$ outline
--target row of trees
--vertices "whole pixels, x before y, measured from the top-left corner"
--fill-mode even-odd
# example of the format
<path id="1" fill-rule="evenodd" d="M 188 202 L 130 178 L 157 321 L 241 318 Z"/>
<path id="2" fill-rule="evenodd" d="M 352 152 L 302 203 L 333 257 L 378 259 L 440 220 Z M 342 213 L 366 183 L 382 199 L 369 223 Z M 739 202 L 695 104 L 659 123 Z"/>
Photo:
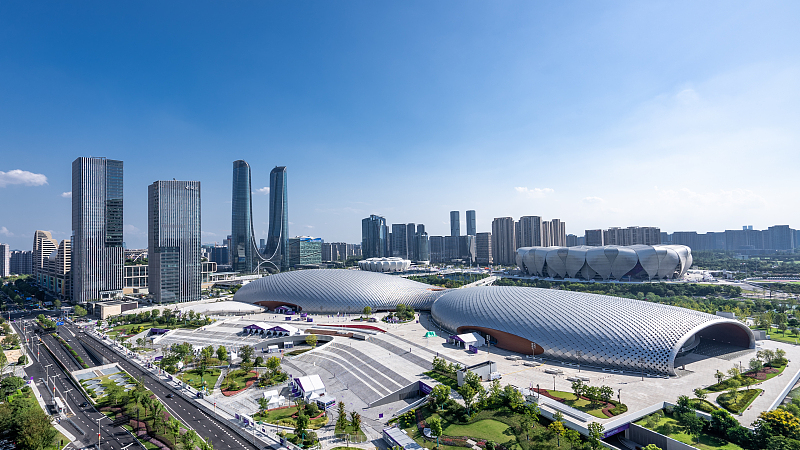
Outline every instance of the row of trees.
<path id="1" fill-rule="evenodd" d="M 614 392 L 613 388 L 605 385 L 601 386 L 593 386 L 586 384 L 579 380 L 572 383 L 571 387 L 576 397 L 584 397 L 595 403 L 599 401 L 607 403 L 610 401 L 613 396 Z"/>
<path id="2" fill-rule="evenodd" d="M 9 437 L 17 444 L 16 448 L 23 450 L 40 450 L 52 444 L 57 434 L 51 422 L 51 417 L 44 413 L 32 395 L 31 388 L 27 386 L 21 378 L 12 376 L 4 379 L 0 384 L 0 390 L 6 401 L 0 404 L 0 433 L 9 433 Z M 12 401 L 8 401 L 8 396 L 17 392 L 21 387 L 23 395 L 16 396 Z"/>

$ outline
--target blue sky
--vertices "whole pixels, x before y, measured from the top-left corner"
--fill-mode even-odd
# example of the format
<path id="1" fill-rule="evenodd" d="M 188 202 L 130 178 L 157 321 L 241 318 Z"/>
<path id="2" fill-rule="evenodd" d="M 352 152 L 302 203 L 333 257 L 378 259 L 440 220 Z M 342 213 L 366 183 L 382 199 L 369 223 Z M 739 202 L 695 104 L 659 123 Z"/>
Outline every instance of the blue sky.
<path id="1" fill-rule="evenodd" d="M 800 2 L 413 2 L 16 2 L 0 2 L 0 241 L 29 250 L 35 229 L 52 230 L 60 240 L 70 235 L 70 162 L 79 156 L 104 156 L 125 162 L 125 240 L 130 248 L 146 247 L 146 186 L 158 179 L 200 180 L 202 187 L 204 241 L 220 241 L 229 233 L 232 160 L 245 158 L 253 168 L 253 191 L 269 185 L 269 171 L 276 165 L 288 166 L 290 235 L 315 235 L 329 241 L 360 242 L 360 219 L 372 213 L 385 215 L 389 223 L 426 223 L 430 234 L 447 234 L 449 210 L 477 209 L 478 231 L 489 231 L 492 217 L 534 215 L 565 220 L 568 233 L 610 226 L 660 226 L 664 231 L 732 229 L 749 223 L 760 229 L 777 223 L 800 227 L 796 180 L 800 155 Z M 266 235 L 269 197 L 256 192 L 254 202 L 256 235 Z"/>

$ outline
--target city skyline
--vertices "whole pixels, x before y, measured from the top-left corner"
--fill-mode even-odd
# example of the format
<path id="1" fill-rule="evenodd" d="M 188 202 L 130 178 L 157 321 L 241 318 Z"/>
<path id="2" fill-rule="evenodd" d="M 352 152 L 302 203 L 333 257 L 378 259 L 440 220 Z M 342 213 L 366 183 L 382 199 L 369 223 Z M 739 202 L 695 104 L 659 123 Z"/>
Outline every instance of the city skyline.
<path id="1" fill-rule="evenodd" d="M 779 223 L 800 227 L 800 211 L 785 206 L 798 156 L 800 97 L 798 30 L 791 22 L 800 5 L 786 3 L 771 9 L 752 4 L 684 4 L 542 5 L 538 4 L 468 5 L 454 22 L 447 6 L 410 3 L 402 5 L 319 5 L 310 16 L 298 5 L 243 5 L 196 8 L 188 21 L 173 20 L 187 13 L 175 3 L 155 12 L 150 6 L 102 5 L 37 9 L 27 4 L 5 4 L 0 19 L 10 44 L 0 57 L 0 93 L 5 106 L 0 126 L 0 200 L 11 213 L 0 214 L 0 242 L 25 251 L 35 230 L 50 230 L 58 241 L 70 238 L 70 161 L 86 154 L 126 161 L 124 238 L 128 248 L 146 247 L 147 185 L 158 179 L 193 179 L 204 183 L 203 243 L 223 242 L 230 232 L 230 160 L 245 159 L 253 166 L 253 213 L 255 240 L 268 238 L 270 168 L 280 165 L 292 169 L 292 187 L 287 236 L 312 235 L 333 242 L 360 242 L 359 220 L 373 213 L 386 217 L 388 222 L 425 223 L 429 235 L 449 236 L 449 211 L 477 210 L 476 232 L 489 232 L 493 218 L 534 215 L 561 218 L 571 234 L 617 226 L 658 226 L 664 231 L 718 231 L 752 225 L 760 230 Z M 405 190 L 369 189 L 392 180 L 409 187 Z"/>

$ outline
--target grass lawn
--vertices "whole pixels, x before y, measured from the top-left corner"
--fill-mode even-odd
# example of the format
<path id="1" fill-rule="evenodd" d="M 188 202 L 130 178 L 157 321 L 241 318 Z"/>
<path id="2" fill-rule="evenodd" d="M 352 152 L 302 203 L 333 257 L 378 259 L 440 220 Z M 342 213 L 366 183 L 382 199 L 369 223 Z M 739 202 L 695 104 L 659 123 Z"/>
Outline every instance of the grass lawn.
<path id="1" fill-rule="evenodd" d="M 303 348 L 299 349 L 293 350 L 284 354 L 285 358 L 286 357 L 296 356 L 311 350 L 313 348 Z"/>
<path id="2" fill-rule="evenodd" d="M 45 450 L 60 450 L 65 445 L 66 445 L 71 441 L 65 436 L 61 432 L 57 431 L 57 433 L 52 442 L 49 446 L 45 447 Z M 63 442 L 63 445 L 60 444 Z"/>
<path id="3" fill-rule="evenodd" d="M 291 416 L 296 414 L 299 409 L 295 406 L 278 409 L 268 411 L 264 414 L 257 413 L 252 417 L 257 421 L 285 426 L 294 427 L 295 425 L 295 421 Z M 327 424 L 328 416 L 324 416 L 318 419 L 314 419 L 310 420 L 309 428 L 313 429 L 317 429 Z"/>
<path id="4" fill-rule="evenodd" d="M 131 329 L 140 327 L 144 330 L 151 328 L 174 329 L 180 328 L 189 329 L 196 329 L 201 326 L 180 323 L 180 322 L 175 325 L 163 324 L 157 324 L 151 321 L 136 324 L 117 325 L 111 328 L 111 332 L 105 333 L 110 335 L 113 333 L 115 335 L 119 333 L 126 335 L 131 334 Z"/>
<path id="5" fill-rule="evenodd" d="M 245 372 L 242 368 L 228 373 L 221 385 L 221 389 L 228 390 L 234 390 L 230 388 L 234 381 L 238 386 L 237 390 L 238 389 L 245 389 L 247 381 L 251 380 L 256 381 L 258 376 L 256 372 Z"/>
<path id="6" fill-rule="evenodd" d="M 771 341 L 772 340 L 794 344 L 800 343 L 800 336 L 793 335 L 788 329 L 785 333 L 780 331 L 780 329 L 772 327 L 765 331 L 770 337 Z M 764 329 L 762 328 L 755 328 L 758 329 Z"/>
<path id="7" fill-rule="evenodd" d="M 178 375 L 179 379 L 187 383 L 196 389 L 202 388 L 204 380 L 206 385 L 209 389 L 213 389 L 214 386 L 221 373 L 221 369 L 207 369 L 201 378 L 198 370 L 195 369 Z"/>
<path id="8" fill-rule="evenodd" d="M 441 383 L 448 386 L 455 391 L 458 387 L 458 383 L 457 380 L 446 376 L 434 371 L 429 371 L 424 373 L 424 374 Z"/>
<path id="9" fill-rule="evenodd" d="M 608 419 L 607 415 L 603 414 L 602 409 L 606 406 L 603 402 L 593 403 L 584 399 L 578 399 L 574 394 L 570 392 L 547 390 L 549 394 L 555 397 L 565 399 L 564 405 L 565 404 L 581 411 L 602 419 Z"/>
<path id="10" fill-rule="evenodd" d="M 699 438 L 699 443 L 696 443 L 693 437 L 685 433 L 683 427 L 674 419 L 664 416 L 653 429 L 653 430 L 681 442 L 695 447 L 701 450 L 743 450 L 737 445 L 720 438 L 706 434 L 701 434 Z M 635 424 L 648 428 L 645 420 L 640 420 Z M 667 435 L 665 427 L 669 423 L 672 432 Z"/>
<path id="11" fill-rule="evenodd" d="M 509 426 L 496 420 L 490 419 L 484 419 L 467 425 L 453 424 L 448 425 L 443 431 L 446 436 L 476 436 L 496 442 L 502 442 L 507 441 L 510 436 L 513 436 L 513 432 L 509 431 Z"/>
<path id="12" fill-rule="evenodd" d="M 734 402 L 729 393 L 722 394 L 717 398 L 717 402 L 726 409 L 731 412 L 740 414 L 764 391 L 761 389 L 747 389 L 749 390 L 737 391 L 736 401 Z"/>
<path id="13" fill-rule="evenodd" d="M 354 439 L 352 438 L 351 442 L 365 442 L 367 439 L 365 435 L 361 429 L 354 429 L 349 423 L 344 429 L 337 427 L 335 429 L 335 435 L 344 434 L 354 435 L 358 436 Z"/>
<path id="14" fill-rule="evenodd" d="M 719 408 L 707 400 L 703 400 L 695 398 L 690 400 L 690 404 L 692 408 L 709 413 Z"/>

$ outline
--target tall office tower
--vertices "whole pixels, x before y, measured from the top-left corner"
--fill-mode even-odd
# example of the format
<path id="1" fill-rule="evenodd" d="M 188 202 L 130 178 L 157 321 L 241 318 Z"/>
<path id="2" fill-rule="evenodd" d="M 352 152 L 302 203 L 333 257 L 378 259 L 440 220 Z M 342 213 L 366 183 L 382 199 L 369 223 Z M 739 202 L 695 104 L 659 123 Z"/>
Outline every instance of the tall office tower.
<path id="1" fill-rule="evenodd" d="M 408 223 L 406 226 L 406 239 L 407 259 L 414 261 L 418 261 L 416 235 L 416 225 L 413 223 Z"/>
<path id="2" fill-rule="evenodd" d="M 17 274 L 19 275 L 32 274 L 32 251 L 11 251 L 10 267 L 11 273 Z"/>
<path id="3" fill-rule="evenodd" d="M 392 224 L 390 236 L 391 236 L 391 256 L 406 259 L 408 258 L 407 237 L 406 235 L 407 229 L 405 224 Z"/>
<path id="4" fill-rule="evenodd" d="M 104 158 L 90 157 L 78 157 L 72 164 L 72 291 L 72 301 L 79 303 L 95 300 L 104 300 L 116 297 L 122 294 L 124 257 L 123 238 L 123 162 Z"/>
<path id="5" fill-rule="evenodd" d="M 256 271 L 261 260 L 256 243 L 253 229 L 251 187 L 251 170 L 249 164 L 243 160 L 235 160 L 233 164 L 231 243 L 228 245 L 231 256 L 230 262 L 233 271 L 249 273 Z"/>
<path id="6" fill-rule="evenodd" d="M 281 270 L 288 270 L 289 266 L 287 251 L 288 239 L 288 208 L 287 185 L 287 170 L 285 166 L 276 166 L 270 173 L 270 189 L 269 226 L 266 258 Z"/>
<path id="7" fill-rule="evenodd" d="M 463 260 L 468 262 L 470 265 L 475 262 L 476 252 L 476 247 L 475 236 L 471 235 L 458 236 L 459 244 L 459 258 Z"/>
<path id="8" fill-rule="evenodd" d="M 553 246 L 552 234 L 551 229 L 551 221 L 543 221 L 541 225 L 542 233 L 542 246 L 546 247 Z"/>
<path id="9" fill-rule="evenodd" d="M 553 246 L 566 246 L 566 238 L 565 223 L 558 219 L 552 219 L 550 227 L 551 236 L 551 241 Z"/>
<path id="10" fill-rule="evenodd" d="M 425 229 L 425 225 L 423 224 L 418 224 L 416 230 L 417 234 L 421 234 L 426 232 Z"/>
<path id="11" fill-rule="evenodd" d="M 566 237 L 566 246 L 569 247 L 574 247 L 579 245 L 578 242 L 578 236 L 573 234 L 567 234 Z"/>
<path id="12" fill-rule="evenodd" d="M 476 236 L 476 219 L 475 210 L 466 210 L 466 219 L 467 235 Z"/>
<path id="13" fill-rule="evenodd" d="M 450 262 L 455 259 L 459 259 L 461 255 L 460 250 L 459 242 L 460 236 L 445 236 L 444 241 L 444 262 Z"/>
<path id="14" fill-rule="evenodd" d="M 512 266 L 516 264 L 516 258 L 515 231 L 515 223 L 512 217 L 503 217 L 499 218 L 495 218 L 492 223 L 492 255 L 495 264 L 502 265 Z"/>
<path id="15" fill-rule="evenodd" d="M 451 231 L 450 236 L 460 236 L 460 215 L 459 211 L 450 211 L 450 225 Z"/>
<path id="16" fill-rule="evenodd" d="M 156 302 L 183 302 L 200 300 L 201 282 L 201 198 L 199 181 L 155 181 L 148 188 L 148 290 Z"/>
<path id="17" fill-rule="evenodd" d="M 290 267 L 314 265 L 317 266 L 322 263 L 322 248 L 324 243 L 322 239 L 306 236 L 298 236 L 296 237 L 287 239 L 288 243 L 288 247 L 287 257 Z"/>
<path id="18" fill-rule="evenodd" d="M 493 264 L 492 251 L 492 234 L 489 232 L 482 232 L 476 234 L 476 262 L 481 265 L 489 265 Z"/>
<path id="19" fill-rule="evenodd" d="M 0 277 L 7 277 L 11 274 L 10 268 L 11 250 L 9 245 L 0 243 Z"/>
<path id="20" fill-rule="evenodd" d="M 416 252 L 417 257 L 416 261 L 423 262 L 430 262 L 430 251 L 429 238 L 426 232 L 422 231 L 415 236 L 416 245 L 417 253 Z"/>
<path id="21" fill-rule="evenodd" d="M 515 224 L 514 228 L 515 232 L 515 245 L 518 249 L 519 248 L 523 246 L 522 244 L 524 240 L 522 233 L 523 232 L 520 221 L 516 221 Z"/>
<path id="22" fill-rule="evenodd" d="M 445 261 L 445 236 L 429 236 L 430 263 L 441 263 Z"/>
<path id="23" fill-rule="evenodd" d="M 542 220 L 540 216 L 522 216 L 519 221 L 519 226 L 522 230 L 517 234 L 522 238 L 521 242 L 517 242 L 517 247 L 523 247 L 542 246 Z"/>
<path id="24" fill-rule="evenodd" d="M 47 259 L 52 252 L 56 250 L 58 244 L 57 240 L 53 239 L 51 233 L 48 231 L 37 230 L 34 235 L 33 244 L 33 273 L 36 278 L 38 272 L 42 271 L 45 267 Z"/>
<path id="25" fill-rule="evenodd" d="M 217 263 L 219 265 L 229 265 L 229 254 L 227 246 L 222 246 L 216 245 L 210 249 L 210 261 Z"/>
<path id="26" fill-rule="evenodd" d="M 370 215 L 369 217 L 362 220 L 362 242 L 361 247 L 363 258 L 385 257 L 389 256 L 388 251 L 388 228 L 384 217 L 376 215 Z"/>
<path id="27" fill-rule="evenodd" d="M 599 229 L 595 229 L 591 230 L 585 230 L 585 246 L 603 246 L 604 244 L 603 234 L 603 230 Z"/>

